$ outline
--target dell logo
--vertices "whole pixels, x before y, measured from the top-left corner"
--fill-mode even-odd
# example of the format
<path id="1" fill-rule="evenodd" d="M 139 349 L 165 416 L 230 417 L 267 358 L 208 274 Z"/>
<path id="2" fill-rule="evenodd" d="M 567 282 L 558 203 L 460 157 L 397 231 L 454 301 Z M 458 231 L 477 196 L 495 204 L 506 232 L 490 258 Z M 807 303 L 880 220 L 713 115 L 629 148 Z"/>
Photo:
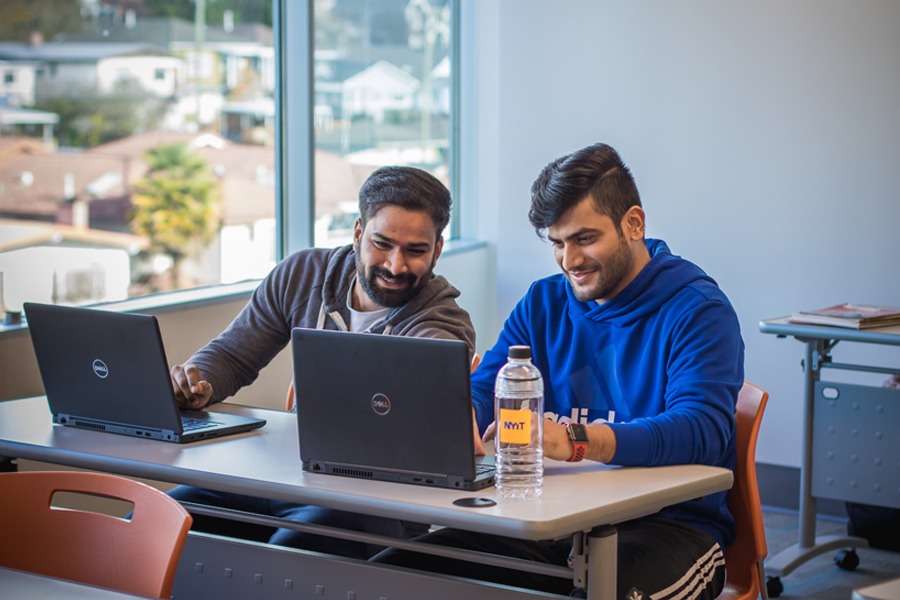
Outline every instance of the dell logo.
<path id="1" fill-rule="evenodd" d="M 372 403 L 372 407 L 375 413 L 382 416 L 387 415 L 391 408 L 391 403 L 388 397 L 383 394 L 379 393 L 373 396 L 371 403 Z"/>
<path id="2" fill-rule="evenodd" d="M 106 378 L 109 374 L 107 365 L 100 359 L 96 359 L 93 363 L 93 370 L 98 377 L 102 378 Z"/>

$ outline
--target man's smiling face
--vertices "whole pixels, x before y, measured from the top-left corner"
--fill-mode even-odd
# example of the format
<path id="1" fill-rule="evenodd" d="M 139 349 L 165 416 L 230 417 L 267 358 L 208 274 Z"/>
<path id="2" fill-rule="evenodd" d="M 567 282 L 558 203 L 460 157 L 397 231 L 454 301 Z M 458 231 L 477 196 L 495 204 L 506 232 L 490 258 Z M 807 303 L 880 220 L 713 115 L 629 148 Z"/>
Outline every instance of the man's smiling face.
<path id="1" fill-rule="evenodd" d="M 571 285 L 575 296 L 583 302 L 591 301 L 606 302 L 627 286 L 639 272 L 642 265 L 636 259 L 633 246 L 634 240 L 618 229 L 611 218 L 596 211 L 592 197 L 588 196 L 563 215 L 560 219 L 547 229 L 547 237 L 553 244 L 555 258 Z M 623 218 L 623 226 L 633 219 L 635 208 L 643 216 L 641 208 L 633 207 Z M 641 217 L 640 235 L 642 239 L 643 230 Z M 633 226 L 625 229 L 628 234 L 633 230 Z"/>
<path id="2" fill-rule="evenodd" d="M 364 229 L 358 220 L 354 232 L 354 247 L 357 253 L 358 284 L 365 294 L 354 291 L 359 310 L 373 310 L 384 307 L 399 307 L 410 301 L 429 281 L 442 247 L 442 239 L 438 236 L 435 223 L 426 212 L 409 210 L 395 206 L 385 206 L 366 222 Z"/>

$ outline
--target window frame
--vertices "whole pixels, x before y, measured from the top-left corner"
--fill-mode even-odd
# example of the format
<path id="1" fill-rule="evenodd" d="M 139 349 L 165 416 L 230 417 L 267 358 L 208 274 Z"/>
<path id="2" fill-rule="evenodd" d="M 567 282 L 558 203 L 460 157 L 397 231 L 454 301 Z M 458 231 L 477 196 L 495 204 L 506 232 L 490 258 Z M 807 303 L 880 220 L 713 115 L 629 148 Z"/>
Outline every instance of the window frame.
<path id="1" fill-rule="evenodd" d="M 313 74 L 314 30 L 314 0 L 273 0 L 273 27 L 276 50 L 276 68 L 278 75 L 275 86 L 276 129 L 275 160 L 279 172 L 276 178 L 276 260 L 281 260 L 293 252 L 314 246 L 314 194 L 314 99 Z"/>
<path id="2" fill-rule="evenodd" d="M 276 182 L 276 259 L 280 260 L 294 252 L 314 246 L 315 202 L 315 140 L 314 117 L 315 95 L 314 60 L 315 41 L 314 0 L 273 0 L 273 28 L 275 39 L 278 80 L 276 84 L 276 166 L 281 170 Z M 449 239 L 459 239 L 461 231 L 459 186 L 460 96 L 460 0 L 448 0 L 451 16 L 451 32 L 449 46 L 451 65 L 450 84 L 449 149 L 449 187 L 454 203 L 448 234 Z"/>

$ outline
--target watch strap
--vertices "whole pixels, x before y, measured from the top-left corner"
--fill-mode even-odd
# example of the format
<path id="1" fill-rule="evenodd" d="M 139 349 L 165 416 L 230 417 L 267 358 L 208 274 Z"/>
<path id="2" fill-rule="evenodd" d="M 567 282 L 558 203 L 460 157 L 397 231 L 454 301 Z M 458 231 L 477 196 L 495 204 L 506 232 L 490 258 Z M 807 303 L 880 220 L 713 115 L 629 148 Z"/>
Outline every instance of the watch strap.
<path id="1" fill-rule="evenodd" d="M 579 424 L 566 423 L 566 427 L 569 439 L 572 443 L 574 448 L 572 456 L 565 462 L 577 462 L 583 459 L 587 451 L 588 441 L 586 430 L 583 425 Z"/>

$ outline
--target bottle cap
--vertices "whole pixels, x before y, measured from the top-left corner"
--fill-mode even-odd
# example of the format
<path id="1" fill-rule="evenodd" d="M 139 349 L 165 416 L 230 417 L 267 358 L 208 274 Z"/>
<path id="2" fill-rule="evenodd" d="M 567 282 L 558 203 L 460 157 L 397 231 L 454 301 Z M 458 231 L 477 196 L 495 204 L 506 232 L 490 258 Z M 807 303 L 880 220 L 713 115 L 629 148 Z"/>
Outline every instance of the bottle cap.
<path id="1" fill-rule="evenodd" d="M 508 356 L 512 359 L 529 359 L 532 357 L 531 350 L 530 346 L 522 345 L 509 346 L 509 352 Z"/>

